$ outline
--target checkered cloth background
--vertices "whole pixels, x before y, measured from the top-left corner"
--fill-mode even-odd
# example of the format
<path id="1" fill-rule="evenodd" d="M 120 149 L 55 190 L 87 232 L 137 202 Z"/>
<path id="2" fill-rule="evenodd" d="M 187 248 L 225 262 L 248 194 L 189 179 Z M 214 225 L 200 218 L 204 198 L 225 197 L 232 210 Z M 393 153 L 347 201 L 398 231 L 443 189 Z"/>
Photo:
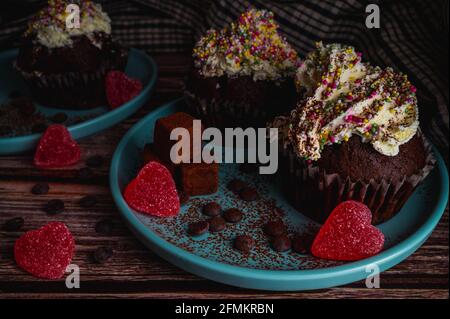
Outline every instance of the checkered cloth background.
<path id="1" fill-rule="evenodd" d="M 280 0 L 276 1 L 258 0 L 251 1 L 239 0 L 185 0 L 181 1 L 167 0 L 101 0 L 103 7 L 109 14 L 112 19 L 114 36 L 124 44 L 145 50 L 150 53 L 163 52 L 189 52 L 195 42 L 207 28 L 220 28 L 232 21 L 242 12 L 250 7 L 265 8 L 273 11 L 283 33 L 302 57 L 314 48 L 315 41 L 321 40 L 326 43 L 339 42 L 353 45 L 363 52 L 365 60 L 380 66 L 391 66 L 407 74 L 418 89 L 421 125 L 424 132 L 444 154 L 448 163 L 449 106 L 448 51 L 448 27 L 449 0 L 424 1 L 420 0 L 344 0 L 340 1 L 326 0 Z M 46 4 L 43 0 L 2 0 L 0 4 L 0 50 L 16 46 L 30 16 L 39 8 Z M 380 6 L 381 25 L 380 29 L 368 29 L 365 24 L 366 15 L 365 8 L 369 3 L 376 3 Z"/>

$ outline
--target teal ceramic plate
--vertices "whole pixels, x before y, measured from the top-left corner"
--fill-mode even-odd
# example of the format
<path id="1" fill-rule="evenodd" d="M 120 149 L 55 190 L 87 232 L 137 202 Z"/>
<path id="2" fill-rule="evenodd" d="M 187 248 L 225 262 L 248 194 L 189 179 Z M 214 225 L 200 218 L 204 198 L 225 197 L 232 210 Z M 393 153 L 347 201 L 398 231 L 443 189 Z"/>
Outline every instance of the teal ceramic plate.
<path id="1" fill-rule="evenodd" d="M 303 255 L 292 252 L 276 253 L 271 250 L 261 230 L 264 220 L 275 215 L 280 216 L 287 222 L 292 233 L 314 231 L 318 226 L 290 206 L 282 195 L 271 177 L 241 172 L 235 164 L 221 164 L 220 169 L 220 187 L 216 194 L 191 198 L 187 204 L 183 205 L 179 216 L 165 219 L 149 217 L 136 212 L 129 208 L 122 196 L 124 188 L 136 174 L 141 164 L 141 151 L 145 143 L 151 142 L 154 125 L 156 120 L 184 108 L 184 101 L 178 100 L 165 105 L 154 111 L 139 122 L 125 135 L 115 151 L 110 172 L 110 184 L 114 199 L 127 224 L 140 240 L 163 258 L 185 270 L 206 278 L 223 283 L 246 288 L 287 291 L 326 288 L 345 284 L 363 279 L 372 273 L 374 264 L 383 271 L 399 263 L 419 248 L 431 233 L 444 212 L 448 197 L 448 174 L 441 156 L 435 151 L 437 162 L 436 167 L 426 180 L 420 185 L 399 214 L 379 227 L 386 236 L 385 248 L 380 254 L 364 260 L 348 263 L 344 263 L 321 260 L 308 255 Z M 223 208 L 238 207 L 245 213 L 244 218 L 240 223 L 227 227 L 225 231 L 207 235 L 194 239 L 186 234 L 187 224 L 191 221 L 202 219 L 200 208 L 206 201 L 218 201 Z M 260 194 L 260 198 L 257 202 L 244 203 L 226 189 L 227 182 L 236 176 L 254 185 Z M 232 248 L 232 240 L 237 234 L 250 234 L 259 245 L 247 256 L 243 256 Z"/>
<path id="2" fill-rule="evenodd" d="M 144 53 L 135 49 L 130 49 L 126 72 L 129 76 L 141 80 L 143 84 L 143 90 L 139 95 L 120 107 L 112 110 L 106 106 L 103 106 L 92 109 L 79 111 L 59 109 L 46 107 L 41 105 L 37 105 L 37 110 L 42 113 L 45 118 L 50 117 L 54 114 L 62 112 L 66 113 L 68 119 L 62 124 L 66 125 L 74 138 L 79 139 L 97 133 L 122 121 L 139 109 L 148 99 L 156 81 L 157 77 L 157 67 L 153 59 Z M 17 55 L 18 50 L 12 50 L 0 53 L 0 116 L 2 109 L 1 104 L 7 101 L 10 94 L 15 91 L 25 96 L 31 96 L 26 84 L 12 65 Z M 12 154 L 34 149 L 41 135 L 42 134 L 31 134 L 28 128 L 20 128 L 21 132 L 13 132 L 9 135 L 5 136 L 0 136 L 0 155 L 8 154 Z"/>

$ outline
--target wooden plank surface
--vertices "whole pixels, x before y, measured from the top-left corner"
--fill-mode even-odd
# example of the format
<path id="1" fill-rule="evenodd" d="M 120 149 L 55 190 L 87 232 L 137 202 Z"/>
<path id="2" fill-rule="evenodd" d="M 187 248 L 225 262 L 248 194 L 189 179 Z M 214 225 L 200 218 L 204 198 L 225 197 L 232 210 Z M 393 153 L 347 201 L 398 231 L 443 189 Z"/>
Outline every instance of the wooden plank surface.
<path id="1" fill-rule="evenodd" d="M 58 171 L 39 171 L 32 166 L 32 154 L 0 157 L 0 225 L 10 218 L 22 216 L 26 222 L 21 232 L 10 232 L 0 231 L 0 298 L 71 298 L 75 297 L 124 298 L 390 298 L 448 298 L 449 248 L 449 208 L 432 235 L 418 251 L 403 262 L 381 274 L 381 289 L 366 289 L 363 281 L 342 287 L 306 292 L 263 292 L 237 288 L 212 282 L 187 273 L 161 259 L 142 245 L 124 225 L 112 200 L 108 185 L 109 161 L 117 144 L 129 128 L 139 119 L 156 107 L 181 95 L 184 79 L 190 60 L 188 56 L 171 54 L 154 57 L 158 63 L 160 74 L 156 89 L 149 103 L 130 119 L 95 136 L 80 141 L 83 152 L 82 161 L 75 167 Z M 33 229 L 55 219 L 65 222 L 74 234 L 77 245 L 74 263 L 80 266 L 81 276 L 81 289 L 67 289 L 63 280 L 49 281 L 37 279 L 18 269 L 12 257 L 13 244 L 23 231 Z M 102 155 L 106 160 L 102 167 L 93 169 L 94 177 L 86 181 L 79 178 L 78 169 L 84 166 L 84 160 L 93 155 Z M 41 210 L 45 202 L 54 198 L 63 199 L 66 205 L 65 212 L 55 217 L 49 216 Z M 114 257 L 104 264 L 94 264 L 91 259 L 92 251 L 100 246 L 108 246 L 114 249 Z M 104 217 L 112 220 L 114 227 L 111 236 L 101 235 L 95 232 L 95 224 Z M 32 195 L 30 189 L 38 181 L 49 182 L 50 192 L 45 195 Z M 81 208 L 77 200 L 86 195 L 96 195 L 100 201 L 90 209 Z"/>

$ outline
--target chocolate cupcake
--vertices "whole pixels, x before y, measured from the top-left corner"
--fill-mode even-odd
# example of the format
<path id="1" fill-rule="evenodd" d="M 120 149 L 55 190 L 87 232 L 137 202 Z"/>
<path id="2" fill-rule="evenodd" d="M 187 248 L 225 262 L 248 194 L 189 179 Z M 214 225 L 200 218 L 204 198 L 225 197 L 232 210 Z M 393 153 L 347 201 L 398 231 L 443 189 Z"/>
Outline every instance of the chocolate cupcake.
<path id="1" fill-rule="evenodd" d="M 188 104 L 191 111 L 208 125 L 221 128 L 228 127 L 264 127 L 269 120 L 292 109 L 296 99 L 294 79 L 295 71 L 299 65 L 299 59 L 296 52 L 278 32 L 278 27 L 273 18 L 273 12 L 252 9 L 242 14 L 238 20 L 229 27 L 218 31 L 210 30 L 198 42 L 193 50 L 194 65 L 190 73 L 186 86 L 186 92 Z"/>
<path id="2" fill-rule="evenodd" d="M 415 88 L 403 74 L 395 72 L 390 68 L 383 69 L 361 62 L 361 55 L 352 47 L 335 44 L 324 46 L 318 42 L 316 50 L 309 54 L 297 73 L 297 86 L 306 96 L 289 115 L 276 118 L 271 126 L 279 128 L 282 147 L 282 170 L 285 191 L 295 207 L 301 212 L 322 223 L 340 202 L 351 199 L 363 202 L 372 210 L 374 224 L 386 221 L 398 212 L 420 182 L 428 175 L 434 164 L 429 144 L 419 130 L 418 112 Z"/>
<path id="3" fill-rule="evenodd" d="M 88 1 L 81 1 L 73 2 L 78 5 L 80 14 L 79 28 L 75 24 L 72 29 L 66 22 L 68 15 L 65 10 L 71 1 L 53 0 L 31 20 L 24 35 L 15 66 L 29 85 L 36 100 L 43 105 L 60 108 L 81 109 L 96 107 L 107 104 L 104 84 L 106 74 L 111 70 L 124 70 L 127 59 L 127 51 L 112 40 L 110 20 L 99 4 Z"/>

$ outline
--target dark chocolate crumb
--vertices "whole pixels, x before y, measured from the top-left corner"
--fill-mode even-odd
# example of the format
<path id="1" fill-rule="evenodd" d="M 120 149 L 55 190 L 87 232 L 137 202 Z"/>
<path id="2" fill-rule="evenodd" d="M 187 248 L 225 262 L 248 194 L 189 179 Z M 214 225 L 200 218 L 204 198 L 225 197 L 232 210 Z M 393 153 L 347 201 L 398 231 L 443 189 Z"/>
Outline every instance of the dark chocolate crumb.
<path id="1" fill-rule="evenodd" d="M 194 222 L 189 224 L 188 227 L 188 234 L 192 236 L 199 236 L 207 232 L 209 228 L 209 223 L 205 221 L 200 221 L 198 222 Z"/>
<path id="2" fill-rule="evenodd" d="M 99 221 L 98 221 L 95 226 L 95 231 L 100 234 L 109 235 L 111 235 L 113 231 L 114 226 L 112 221 L 109 219 L 103 219 Z"/>
<path id="3" fill-rule="evenodd" d="M 101 264 L 105 262 L 110 259 L 113 255 L 113 249 L 109 247 L 107 247 L 101 246 L 103 247 L 99 247 L 93 252 L 92 257 L 93 261 L 96 263 Z"/>
<path id="4" fill-rule="evenodd" d="M 5 231 L 11 231 L 9 232 L 19 231 L 22 227 L 24 224 L 24 219 L 21 217 L 17 217 L 8 220 L 5 222 L 2 228 Z"/>
<path id="5" fill-rule="evenodd" d="M 208 216 L 212 217 L 220 215 L 221 211 L 221 207 L 218 203 L 214 202 L 210 202 L 203 206 L 202 211 L 202 213 Z"/>
<path id="6" fill-rule="evenodd" d="M 18 98 L 12 99 L 10 103 L 11 105 L 18 108 L 19 112 L 22 116 L 28 117 L 32 115 L 36 112 L 36 108 L 33 102 L 30 98 L 24 97 L 20 97 Z"/>
<path id="7" fill-rule="evenodd" d="M 96 196 L 92 195 L 88 195 L 83 197 L 82 197 L 79 202 L 79 205 L 84 208 L 88 208 L 92 207 L 96 205 L 98 201 Z"/>
<path id="8" fill-rule="evenodd" d="M 274 237 L 271 241 L 271 245 L 272 249 L 278 252 L 283 252 L 289 250 L 291 247 L 291 241 L 289 237 L 286 235 L 285 234 L 278 236 Z"/>
<path id="9" fill-rule="evenodd" d="M 287 230 L 285 225 L 282 220 L 278 220 L 276 221 L 270 221 L 265 224 L 263 229 L 265 234 L 266 234 L 269 236 L 278 236 L 284 234 L 286 234 Z"/>
<path id="10" fill-rule="evenodd" d="M 255 241 L 250 236 L 244 235 L 240 235 L 236 237 L 234 241 L 234 248 L 242 252 L 247 253 L 254 247 Z"/>
<path id="11" fill-rule="evenodd" d="M 44 123 L 38 123 L 34 125 L 33 125 L 31 129 L 31 132 L 35 134 L 37 133 L 41 133 L 45 132 L 46 128 L 47 130 L 47 125 Z"/>
<path id="12" fill-rule="evenodd" d="M 253 201 L 257 199 L 258 199 L 258 194 L 257 190 L 253 187 L 247 187 L 243 189 L 239 192 L 239 194 L 240 198 L 245 201 Z"/>
<path id="13" fill-rule="evenodd" d="M 226 222 L 224 218 L 220 216 L 217 216 L 213 217 L 208 220 L 209 226 L 209 231 L 212 232 L 218 232 L 223 230 L 226 226 Z"/>
<path id="14" fill-rule="evenodd" d="M 96 155 L 89 157 L 86 161 L 86 165 L 89 167 L 93 168 L 97 168 L 101 166 L 102 166 L 103 162 L 104 162 L 104 158 L 100 155 Z"/>
<path id="15" fill-rule="evenodd" d="M 227 222 L 234 223 L 236 223 L 242 220 L 243 216 L 243 212 L 236 208 L 232 208 L 227 210 L 226 210 L 223 215 L 223 216 Z"/>
<path id="16" fill-rule="evenodd" d="M 40 195 L 47 194 L 49 190 L 49 185 L 46 183 L 36 183 L 31 190 L 31 193 L 35 195 Z"/>
<path id="17" fill-rule="evenodd" d="M 55 199 L 48 201 L 44 206 L 44 211 L 48 213 L 47 214 L 51 215 L 55 215 L 63 212 L 65 207 L 65 205 L 63 201 L 59 199 Z"/>
<path id="18" fill-rule="evenodd" d="M 293 251 L 301 254 L 305 254 L 309 252 L 309 247 L 305 241 L 305 238 L 301 236 L 297 236 L 293 238 L 292 243 L 292 247 Z"/>

